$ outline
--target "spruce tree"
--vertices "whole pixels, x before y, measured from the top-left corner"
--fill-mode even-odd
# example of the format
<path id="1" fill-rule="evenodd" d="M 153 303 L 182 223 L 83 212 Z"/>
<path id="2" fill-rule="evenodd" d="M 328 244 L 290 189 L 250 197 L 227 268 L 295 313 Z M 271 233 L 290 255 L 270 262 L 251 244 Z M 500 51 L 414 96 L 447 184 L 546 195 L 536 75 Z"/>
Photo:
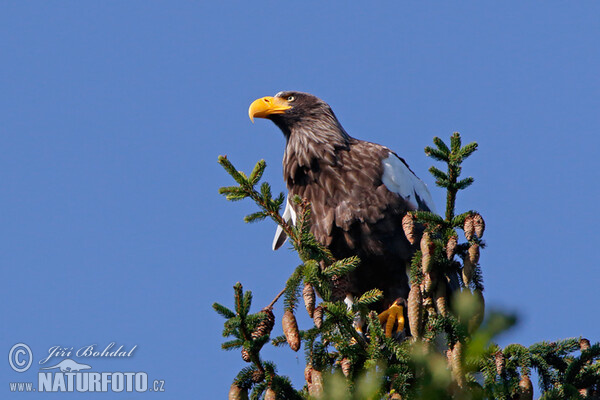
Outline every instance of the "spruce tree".
<path id="1" fill-rule="evenodd" d="M 479 260 L 480 251 L 484 248 L 485 221 L 479 212 L 471 210 L 457 214 L 455 209 L 457 193 L 467 188 L 475 181 L 472 177 L 461 179 L 462 163 L 477 150 L 476 142 L 462 146 L 460 134 L 454 132 L 448 145 L 436 137 L 424 153 L 447 166 L 445 172 L 433 166 L 429 170 L 436 180 L 436 185 L 446 190 L 446 204 L 444 216 L 422 211 L 409 212 L 403 219 L 402 227 L 408 240 L 413 244 L 421 236 L 411 264 L 410 279 L 411 287 L 407 302 L 410 337 L 389 337 L 392 327 L 382 326 L 378 317 L 368 306 L 382 298 L 382 292 L 375 288 L 363 294 L 350 309 L 343 301 L 335 301 L 332 282 L 345 276 L 360 264 L 357 256 L 338 260 L 310 233 L 311 206 L 305 199 L 293 198 L 300 210 L 295 225 L 288 224 L 280 215 L 284 194 L 273 197 L 270 185 L 265 182 L 259 184 L 266 167 L 264 160 L 259 161 L 249 175 L 237 170 L 224 155 L 218 161 L 238 185 L 219 189 L 231 202 L 248 198 L 258 205 L 258 211 L 245 217 L 247 223 L 270 218 L 283 229 L 302 262 L 295 268 L 278 296 L 257 312 L 251 314 L 252 292 L 244 291 L 241 283 L 235 283 L 233 308 L 216 303 L 212 307 L 225 318 L 223 335 L 231 339 L 221 344 L 224 350 L 239 349 L 243 362 L 247 363 L 234 379 L 229 392 L 229 399 L 493 399 L 533 399 L 532 369 L 538 373 L 541 399 L 600 399 L 600 342 L 593 345 L 585 338 L 571 338 L 555 342 L 540 342 L 528 347 L 515 343 L 500 349 L 493 339 L 515 323 L 515 316 L 489 311 L 484 319 L 483 277 Z M 297 352 L 303 343 L 306 355 L 305 386 L 295 389 L 289 379 L 279 374 L 274 363 L 262 359 L 261 350 L 269 341 L 272 346 L 288 346 Z M 284 336 L 270 337 L 275 320 L 273 305 L 283 296 L 284 311 L 281 317 Z M 299 329 L 295 315 L 302 300 L 314 326 Z M 353 323 L 359 313 L 367 321 L 364 334 L 357 332 Z M 454 278 L 460 287 L 448 294 L 446 281 Z"/>

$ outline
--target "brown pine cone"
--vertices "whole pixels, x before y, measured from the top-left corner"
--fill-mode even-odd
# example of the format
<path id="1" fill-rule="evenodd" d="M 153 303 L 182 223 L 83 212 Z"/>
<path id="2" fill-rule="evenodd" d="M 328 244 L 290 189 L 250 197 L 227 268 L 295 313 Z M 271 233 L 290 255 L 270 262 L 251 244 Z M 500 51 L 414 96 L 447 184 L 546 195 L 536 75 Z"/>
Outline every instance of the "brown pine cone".
<path id="1" fill-rule="evenodd" d="M 346 357 L 345 357 L 341 360 L 340 365 L 341 363 L 341 369 L 345 377 L 349 377 L 350 376 L 351 368 L 351 360 Z"/>
<path id="2" fill-rule="evenodd" d="M 275 391 L 271 388 L 270 387 L 265 391 L 265 395 L 264 400 L 275 400 L 277 399 Z"/>
<path id="3" fill-rule="evenodd" d="M 314 369 L 312 369 L 311 373 L 312 391 L 309 390 L 309 394 L 314 397 L 316 398 L 320 398 L 322 396 L 323 392 L 323 379 L 322 374 L 321 372 Z"/>
<path id="4" fill-rule="evenodd" d="M 238 386 L 234 383 L 230 386 L 230 390 L 228 394 L 228 399 L 231 400 L 248 400 L 248 394 L 246 389 L 243 389 Z"/>
<path id="5" fill-rule="evenodd" d="M 270 333 L 274 325 L 275 319 L 274 315 L 271 308 L 265 307 L 259 312 L 264 314 L 264 318 L 259 323 L 255 331 L 250 335 L 254 340 Z"/>
<path id="6" fill-rule="evenodd" d="M 406 237 L 409 242 L 410 243 L 414 245 L 416 241 L 414 228 L 415 226 L 414 222 L 414 218 L 411 214 L 407 214 L 403 217 L 402 222 L 402 226 Z"/>
<path id="7" fill-rule="evenodd" d="M 458 235 L 454 231 L 452 235 L 449 239 L 446 248 L 446 254 L 448 259 L 450 260 L 454 257 L 456 249 L 458 242 Z"/>
<path id="8" fill-rule="evenodd" d="M 438 311 L 439 314 L 443 316 L 447 316 L 448 314 L 447 302 L 446 293 L 446 285 L 444 284 L 440 284 L 437 288 L 435 298 L 436 307 Z"/>
<path id="9" fill-rule="evenodd" d="M 469 285 L 472 279 L 473 274 L 474 270 L 474 266 L 471 262 L 470 256 L 469 258 L 468 256 L 464 258 L 464 259 L 462 271 L 462 275 L 464 284 L 467 286 Z"/>
<path id="10" fill-rule="evenodd" d="M 431 239 L 429 232 L 425 232 L 422 237 L 420 243 L 420 247 L 422 254 L 422 270 L 424 274 L 428 274 L 431 271 L 433 263 L 433 256 L 435 245 Z"/>
<path id="11" fill-rule="evenodd" d="M 466 239 L 470 241 L 473 237 L 474 231 L 474 224 L 473 217 L 472 215 L 468 215 L 465 219 L 464 223 L 464 227 L 463 227 Z"/>
<path id="12" fill-rule="evenodd" d="M 254 383 L 259 383 L 263 381 L 265 377 L 265 375 L 264 371 L 257 369 L 252 372 L 252 376 L 251 378 Z"/>
<path id="13" fill-rule="evenodd" d="M 419 338 L 422 336 L 423 314 L 422 294 L 419 285 L 414 284 L 411 288 L 409 293 L 408 300 L 408 315 L 410 331 L 412 336 Z"/>
<path id="14" fill-rule="evenodd" d="M 300 347 L 300 339 L 299 332 L 295 316 L 291 310 L 286 310 L 282 318 L 282 325 L 284 334 L 288 343 L 290 347 L 293 351 L 298 351 Z"/>
<path id="15" fill-rule="evenodd" d="M 425 297 L 431 297 L 432 294 L 434 289 L 434 281 L 430 273 L 427 274 L 425 274 L 423 280 L 421 284 L 421 289 L 424 296 Z"/>
<path id="16" fill-rule="evenodd" d="M 503 353 L 502 350 L 498 350 L 494 355 L 495 359 L 496 371 L 499 376 L 503 376 L 505 368 L 505 358 Z"/>
<path id="17" fill-rule="evenodd" d="M 320 305 L 315 308 L 313 315 L 313 319 L 315 326 L 319 329 L 321 329 L 323 322 L 323 315 L 324 311 L 322 306 Z"/>
<path id="18" fill-rule="evenodd" d="M 251 362 L 251 358 L 249 353 L 247 349 L 243 348 L 242 348 L 241 352 L 241 356 L 243 360 L 243 361 L 247 362 Z"/>
<path id="19" fill-rule="evenodd" d="M 468 255 L 471 263 L 474 265 L 478 264 L 480 255 L 480 251 L 479 244 L 475 243 L 474 243 L 469 247 L 468 251 Z"/>
<path id="20" fill-rule="evenodd" d="M 475 214 L 473 217 L 473 221 L 474 231 L 477 236 L 477 237 L 481 238 L 482 237 L 485 230 L 485 222 L 480 214 Z"/>
<path id="21" fill-rule="evenodd" d="M 589 340 L 585 338 L 581 338 L 579 342 L 581 352 L 589 349 L 590 347 L 590 342 Z"/>
<path id="22" fill-rule="evenodd" d="M 452 363 L 452 372 L 455 380 L 459 387 L 464 388 L 466 383 L 462 362 L 462 354 L 463 346 L 461 342 L 456 342 L 452 350 L 451 365 Z"/>
<path id="23" fill-rule="evenodd" d="M 481 324 L 483 320 L 485 311 L 485 301 L 481 291 L 477 289 L 473 291 L 473 299 L 477 302 L 477 306 L 476 310 L 474 314 L 471 318 L 468 323 L 468 332 L 471 334 L 477 330 Z"/>
<path id="24" fill-rule="evenodd" d="M 521 379 L 519 383 L 519 400 L 532 400 L 533 398 L 533 388 L 532 383 L 528 375 L 522 375 Z"/>
<path id="25" fill-rule="evenodd" d="M 315 292 L 313 286 L 309 283 L 305 283 L 305 285 L 303 291 L 303 297 L 306 309 L 310 318 L 313 318 L 313 316 L 315 308 Z"/>

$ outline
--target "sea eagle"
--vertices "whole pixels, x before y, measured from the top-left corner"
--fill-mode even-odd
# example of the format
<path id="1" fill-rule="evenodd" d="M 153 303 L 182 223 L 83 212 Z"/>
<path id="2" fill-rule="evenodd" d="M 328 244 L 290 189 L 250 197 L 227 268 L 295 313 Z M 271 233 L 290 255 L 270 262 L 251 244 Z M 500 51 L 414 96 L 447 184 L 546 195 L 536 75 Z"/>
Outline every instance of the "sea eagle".
<path id="1" fill-rule="evenodd" d="M 289 200 L 296 195 L 309 201 L 312 207 L 311 230 L 317 240 L 328 248 L 337 260 L 356 255 L 362 262 L 349 278 L 349 285 L 345 288 L 346 302 L 373 288 L 383 290 L 383 300 L 374 307 L 380 313 L 389 307 L 390 312 L 383 312 L 379 317 L 397 319 L 398 330 L 403 330 L 404 305 L 409 292 L 407 269 L 415 249 L 406 239 L 402 226 L 402 219 L 409 210 L 434 211 L 434 205 L 428 188 L 415 174 L 401 157 L 385 146 L 353 138 L 344 129 L 328 104 L 311 94 L 293 91 L 284 91 L 272 96 L 256 99 L 249 107 L 249 118 L 268 118 L 278 126 L 287 140 L 283 160 L 283 173 L 288 191 L 288 198 L 283 218 L 294 223 L 298 206 Z M 279 226 L 273 242 L 273 249 L 278 249 L 287 238 Z"/>

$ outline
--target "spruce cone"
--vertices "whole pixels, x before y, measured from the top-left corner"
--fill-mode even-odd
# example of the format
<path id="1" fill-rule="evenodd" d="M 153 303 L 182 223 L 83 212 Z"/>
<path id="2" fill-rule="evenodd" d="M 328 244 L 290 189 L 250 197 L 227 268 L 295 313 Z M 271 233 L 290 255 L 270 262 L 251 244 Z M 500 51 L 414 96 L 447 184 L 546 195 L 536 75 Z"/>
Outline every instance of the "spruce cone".
<path id="1" fill-rule="evenodd" d="M 315 326 L 319 329 L 321 329 L 323 322 L 323 311 L 324 313 L 323 307 L 320 305 L 315 308 L 313 315 L 313 318 Z"/>
<path id="2" fill-rule="evenodd" d="M 502 350 L 498 350 L 494 355 L 495 359 L 496 371 L 498 375 L 502 377 L 504 373 L 505 367 L 505 359 Z"/>
<path id="3" fill-rule="evenodd" d="M 345 377 L 349 377 L 350 376 L 351 366 L 351 360 L 346 357 L 344 357 L 341 361 L 341 369 Z"/>
<path id="4" fill-rule="evenodd" d="M 310 318 L 313 318 L 313 316 L 315 308 L 315 292 L 311 284 L 307 283 L 306 283 L 303 290 L 303 297 L 306 309 Z"/>
<path id="5" fill-rule="evenodd" d="M 259 323 L 255 331 L 250 335 L 254 340 L 270 333 L 274 325 L 275 317 L 273 313 L 271 308 L 265 307 L 259 312 L 265 314 L 265 318 Z"/>
<path id="6" fill-rule="evenodd" d="M 475 214 L 473 217 L 473 221 L 474 231 L 477 236 L 477 237 L 481 238 L 483 235 L 485 228 L 485 222 L 480 214 Z"/>
<path id="7" fill-rule="evenodd" d="M 265 377 L 265 374 L 263 370 L 261 370 L 257 369 L 253 371 L 252 374 L 251 378 L 254 383 L 259 383 L 263 381 Z"/>
<path id="8" fill-rule="evenodd" d="M 425 297 L 430 297 L 433 292 L 434 286 L 434 281 L 430 273 L 427 274 L 426 273 L 421 284 L 421 288 L 422 292 Z"/>
<path id="9" fill-rule="evenodd" d="M 444 284 L 440 284 L 437 288 L 435 298 L 436 307 L 438 311 L 439 314 L 443 316 L 447 316 L 448 314 L 447 302 L 446 293 L 446 285 Z"/>
<path id="10" fill-rule="evenodd" d="M 308 392 L 311 393 L 312 393 L 313 390 L 312 385 L 312 373 L 313 369 L 311 364 L 307 364 L 305 368 L 304 373 L 305 380 L 307 384 Z"/>
<path id="11" fill-rule="evenodd" d="M 271 388 L 269 386 L 265 392 L 264 400 L 275 400 L 277 399 L 275 391 Z"/>
<path id="12" fill-rule="evenodd" d="M 236 385 L 238 384 L 233 383 L 230 388 L 230 390 L 228 396 L 228 400 L 248 400 L 248 394 L 246 389 L 243 389 Z"/>
<path id="13" fill-rule="evenodd" d="M 241 356 L 243 360 L 243 361 L 247 362 L 251 362 L 251 358 L 249 353 L 247 349 L 243 348 L 242 348 L 241 352 Z"/>
<path id="14" fill-rule="evenodd" d="M 450 260 L 454 257 L 456 249 L 458 242 L 458 235 L 454 231 L 452 235 L 449 239 L 446 248 L 446 254 L 448 259 Z"/>
<path id="15" fill-rule="evenodd" d="M 474 224 L 473 217 L 472 215 L 468 215 L 465 219 L 464 224 L 464 231 L 466 239 L 470 241 L 473 237 L 474 231 Z"/>
<path id="16" fill-rule="evenodd" d="M 431 271 L 433 263 L 433 255 L 435 247 L 434 243 L 432 241 L 429 233 L 425 231 L 420 242 L 420 247 L 422 254 L 422 270 L 424 274 L 428 274 Z"/>
<path id="17" fill-rule="evenodd" d="M 533 388 L 532 383 L 528 375 L 522 375 L 521 379 L 519 383 L 519 400 L 532 400 L 533 398 Z"/>
<path id="18" fill-rule="evenodd" d="M 323 392 L 323 380 L 322 373 L 319 371 L 312 369 L 311 374 L 311 383 L 312 390 L 311 392 L 309 388 L 309 394 L 314 397 L 316 398 L 320 398 L 322 396 Z"/>
<path id="19" fill-rule="evenodd" d="M 468 254 L 470 262 L 474 265 L 478 264 L 479 260 L 480 254 L 479 244 L 475 243 L 474 243 L 469 247 L 468 252 Z"/>
<path id="20" fill-rule="evenodd" d="M 414 337 L 419 338 L 422 336 L 423 314 L 422 294 L 419 285 L 413 284 L 409 293 L 408 300 L 408 313 L 409 325 L 411 333 Z"/>
<path id="21" fill-rule="evenodd" d="M 477 289 L 473 291 L 473 298 L 477 303 L 477 308 L 475 314 L 471 318 L 468 323 L 468 332 L 471 334 L 477 330 L 483 321 L 485 309 L 485 301 L 483 296 L 481 290 Z"/>
<path id="22" fill-rule="evenodd" d="M 293 351 L 298 351 L 300 347 L 300 339 L 299 332 L 296 320 L 294 315 L 291 310 L 286 310 L 283 316 L 282 321 L 283 332 L 290 347 Z"/>
<path id="23" fill-rule="evenodd" d="M 409 242 L 409 243 L 414 245 L 416 241 L 415 237 L 414 224 L 414 218 L 411 214 L 407 214 L 403 217 L 402 222 L 402 226 L 406 237 Z"/>
<path id="24" fill-rule="evenodd" d="M 452 351 L 452 356 L 451 360 L 452 366 L 452 372 L 457 383 L 460 388 L 465 387 L 466 383 L 464 372 L 462 365 L 462 354 L 463 346 L 461 342 L 456 342 Z"/>
<path id="25" fill-rule="evenodd" d="M 474 265 L 471 261 L 470 257 L 466 256 L 464 259 L 462 271 L 462 276 L 464 284 L 467 286 L 469 285 L 472 279 L 473 274 L 474 270 Z"/>
<path id="26" fill-rule="evenodd" d="M 590 342 L 589 340 L 585 338 L 581 338 L 579 342 L 580 348 L 580 349 L 582 352 L 589 349 L 590 347 Z"/>

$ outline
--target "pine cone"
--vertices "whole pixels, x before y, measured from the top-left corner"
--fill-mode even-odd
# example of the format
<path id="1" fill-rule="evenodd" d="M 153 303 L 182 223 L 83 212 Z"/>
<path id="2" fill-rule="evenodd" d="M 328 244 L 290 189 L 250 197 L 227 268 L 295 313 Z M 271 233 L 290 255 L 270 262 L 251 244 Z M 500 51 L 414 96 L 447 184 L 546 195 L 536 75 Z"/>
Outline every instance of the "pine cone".
<path id="1" fill-rule="evenodd" d="M 290 347 L 293 351 L 298 351 L 300 347 L 300 339 L 299 332 L 295 316 L 291 310 L 286 310 L 283 316 L 282 321 L 283 332 Z"/>
<path id="2" fill-rule="evenodd" d="M 254 383 L 259 383 L 263 381 L 265 377 L 265 374 L 263 370 L 261 370 L 257 369 L 253 371 L 252 374 L 251 378 Z"/>
<path id="3" fill-rule="evenodd" d="M 590 347 L 590 342 L 589 340 L 585 338 L 581 338 L 579 342 L 580 348 L 580 349 L 582 352 L 589 349 Z"/>
<path id="4" fill-rule="evenodd" d="M 243 360 L 243 361 L 247 362 L 251 362 L 251 358 L 249 353 L 247 349 L 243 348 L 242 348 L 241 352 L 241 356 Z"/>
<path id="5" fill-rule="evenodd" d="M 477 289 L 473 291 L 473 298 L 477 303 L 477 308 L 474 314 L 469 321 L 468 326 L 468 332 L 471 334 L 477 330 L 483 321 L 485 309 L 485 301 L 483 296 L 481 290 Z"/>
<path id="6" fill-rule="evenodd" d="M 480 214 L 476 213 L 473 217 L 473 221 L 474 231 L 477 236 L 477 237 L 481 238 L 482 237 L 485 230 L 485 222 Z"/>
<path id="7" fill-rule="evenodd" d="M 446 285 L 444 284 L 440 284 L 437 288 L 435 298 L 436 307 L 438 311 L 439 314 L 443 316 L 447 316 L 448 314 L 447 302 L 446 293 Z"/>
<path id="8" fill-rule="evenodd" d="M 409 242 L 409 243 L 414 245 L 416 241 L 414 227 L 415 229 L 414 218 L 411 214 L 407 214 L 403 217 L 402 222 L 402 226 L 406 237 Z"/>
<path id="9" fill-rule="evenodd" d="M 498 350 L 494 355 L 495 359 L 496 371 L 498 375 L 502 377 L 504 373 L 505 367 L 505 359 L 502 350 Z"/>
<path id="10" fill-rule="evenodd" d="M 470 257 L 466 256 L 464 259 L 462 271 L 462 275 L 464 284 L 467 286 L 469 285 L 472 279 L 473 274 L 474 270 L 474 265 L 471 261 Z"/>
<path id="11" fill-rule="evenodd" d="M 464 372 L 462 364 L 462 354 L 463 346 L 461 342 L 456 342 L 453 348 L 451 361 L 452 365 L 452 372 L 457 383 L 460 388 L 464 388 L 466 384 Z"/>
<path id="12" fill-rule="evenodd" d="M 429 233 L 425 231 L 420 242 L 420 246 L 422 254 L 422 270 L 424 274 L 428 274 L 431 271 L 433 263 L 433 256 L 435 245 L 432 241 Z"/>
<path id="13" fill-rule="evenodd" d="M 270 333 L 274 325 L 275 317 L 273 313 L 271 308 L 265 307 L 258 313 L 263 313 L 264 317 L 258 325 L 255 331 L 250 335 L 254 340 Z"/>
<path id="14" fill-rule="evenodd" d="M 312 285 L 308 283 L 306 283 L 303 290 L 303 297 L 306 309 L 310 318 L 313 318 L 313 316 L 315 308 L 315 292 Z"/>
<path id="15" fill-rule="evenodd" d="M 312 373 L 313 369 L 311 364 L 307 364 L 305 368 L 304 373 L 305 380 L 308 385 L 311 385 L 312 383 Z"/>
<path id="16" fill-rule="evenodd" d="M 340 365 L 341 363 L 341 369 L 345 377 L 349 377 L 350 376 L 351 368 L 351 360 L 346 357 L 345 357 L 341 360 Z"/>
<path id="17" fill-rule="evenodd" d="M 474 226 L 473 217 L 472 215 L 468 215 L 465 219 L 464 224 L 464 231 L 466 239 L 470 241 L 473 237 L 474 231 Z"/>
<path id="18" fill-rule="evenodd" d="M 243 389 L 236 385 L 238 384 L 233 383 L 230 388 L 229 394 L 228 395 L 228 399 L 231 400 L 248 400 L 248 394 L 246 389 Z"/>
<path id="19" fill-rule="evenodd" d="M 411 288 L 408 298 L 408 320 L 411 333 L 414 337 L 419 338 L 422 336 L 423 314 L 422 294 L 419 285 L 414 284 Z"/>
<path id="20" fill-rule="evenodd" d="M 528 375 L 522 375 L 521 379 L 519 383 L 519 400 L 532 400 L 533 398 L 533 388 L 532 383 Z"/>
<path id="21" fill-rule="evenodd" d="M 426 273 L 421 284 L 421 288 L 422 292 L 425 297 L 431 297 L 434 287 L 434 281 L 430 273 L 427 274 Z"/>
<path id="22" fill-rule="evenodd" d="M 480 251 L 479 244 L 475 243 L 474 243 L 469 247 L 468 252 L 468 254 L 470 262 L 474 265 L 478 264 L 480 255 Z"/>
<path id="23" fill-rule="evenodd" d="M 323 307 L 320 305 L 315 308 L 313 315 L 313 318 L 315 326 L 319 329 L 321 329 L 323 322 L 323 311 L 324 313 Z"/>
<path id="24" fill-rule="evenodd" d="M 454 232 L 453 232 L 448 241 L 446 248 L 446 253 L 448 260 L 452 260 L 455 254 L 456 249 L 458 242 L 458 235 Z"/>
<path id="25" fill-rule="evenodd" d="M 314 397 L 316 398 L 320 398 L 322 396 L 323 392 L 323 379 L 322 374 L 321 372 L 314 369 L 312 369 L 311 374 L 311 383 L 312 391 L 309 390 L 309 394 Z"/>
<path id="26" fill-rule="evenodd" d="M 271 388 L 269 386 L 265 392 L 264 400 L 275 400 L 277 399 L 275 391 Z"/>

